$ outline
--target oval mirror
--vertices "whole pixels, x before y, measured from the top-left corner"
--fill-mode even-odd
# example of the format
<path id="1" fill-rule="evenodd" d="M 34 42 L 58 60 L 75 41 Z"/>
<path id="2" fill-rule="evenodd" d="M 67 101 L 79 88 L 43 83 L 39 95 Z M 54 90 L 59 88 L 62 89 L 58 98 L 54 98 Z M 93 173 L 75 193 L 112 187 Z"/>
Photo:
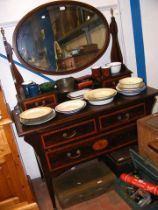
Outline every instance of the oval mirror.
<path id="1" fill-rule="evenodd" d="M 33 10 L 23 17 L 16 27 L 13 36 L 13 47 L 15 52 L 21 63 L 22 63 L 31 69 L 46 74 L 54 74 L 59 75 L 64 74 L 68 74 L 82 70 L 95 62 L 104 53 L 108 46 L 109 42 L 109 26 L 103 14 L 92 6 L 84 3 L 73 1 L 56 1 L 42 5 Z"/>

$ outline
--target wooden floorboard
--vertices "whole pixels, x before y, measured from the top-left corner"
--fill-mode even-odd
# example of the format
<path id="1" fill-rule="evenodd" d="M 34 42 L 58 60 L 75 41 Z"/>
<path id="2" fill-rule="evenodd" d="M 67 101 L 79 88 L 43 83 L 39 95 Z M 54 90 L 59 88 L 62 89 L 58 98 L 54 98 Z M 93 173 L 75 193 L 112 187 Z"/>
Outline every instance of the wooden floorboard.
<path id="1" fill-rule="evenodd" d="M 90 200 L 82 202 L 78 204 L 76 204 L 68 208 L 65 208 L 65 210 L 121 210 L 130 210 L 129 206 L 124 202 L 114 190 L 111 191 L 106 193 L 104 193 L 101 195 Z M 32 182 L 33 186 L 37 200 L 38 204 L 39 204 L 40 210 L 53 210 L 52 204 L 50 199 L 49 195 L 45 182 L 40 178 L 32 180 Z M 59 210 L 62 210 L 58 203 L 57 205 Z"/>

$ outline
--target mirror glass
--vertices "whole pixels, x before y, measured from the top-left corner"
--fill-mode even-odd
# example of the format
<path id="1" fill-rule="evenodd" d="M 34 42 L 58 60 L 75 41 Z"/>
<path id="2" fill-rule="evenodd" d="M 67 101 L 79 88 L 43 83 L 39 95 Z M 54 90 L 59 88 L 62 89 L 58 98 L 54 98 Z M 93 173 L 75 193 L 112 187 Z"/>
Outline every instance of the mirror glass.
<path id="1" fill-rule="evenodd" d="M 27 14 L 18 24 L 14 32 L 13 39 L 13 47 L 17 56 L 22 63 L 33 70 L 48 74 L 67 74 L 81 70 L 87 67 L 96 61 L 104 53 L 108 46 L 109 42 L 109 26 L 103 14 L 93 7 L 84 3 L 73 1 L 59 1 L 42 5 Z"/>

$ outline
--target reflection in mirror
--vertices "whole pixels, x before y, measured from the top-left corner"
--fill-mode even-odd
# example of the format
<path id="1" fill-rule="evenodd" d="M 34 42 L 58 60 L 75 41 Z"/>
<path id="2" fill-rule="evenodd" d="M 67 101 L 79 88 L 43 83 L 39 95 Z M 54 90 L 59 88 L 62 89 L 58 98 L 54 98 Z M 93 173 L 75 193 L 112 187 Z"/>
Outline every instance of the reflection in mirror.
<path id="1" fill-rule="evenodd" d="M 109 42 L 109 30 L 107 22 L 103 15 L 98 11 L 89 5 L 82 3 L 76 4 L 79 2 L 67 2 L 61 1 L 53 5 L 51 4 L 46 4 L 25 16 L 18 25 L 14 33 L 14 48 L 21 62 L 35 70 L 39 70 L 43 73 L 48 73 L 53 74 L 58 72 L 60 74 L 64 73 L 64 74 L 80 70 L 88 66 L 98 59 L 103 54 L 107 47 Z"/>

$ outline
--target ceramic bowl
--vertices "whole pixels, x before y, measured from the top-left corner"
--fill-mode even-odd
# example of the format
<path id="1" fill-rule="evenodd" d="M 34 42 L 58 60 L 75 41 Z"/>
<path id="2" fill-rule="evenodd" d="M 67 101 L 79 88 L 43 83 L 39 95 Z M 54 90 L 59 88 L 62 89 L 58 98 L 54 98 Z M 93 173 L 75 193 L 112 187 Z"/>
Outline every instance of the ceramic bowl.
<path id="1" fill-rule="evenodd" d="M 67 93 L 71 92 L 75 90 L 75 79 L 72 77 L 67 77 L 69 78 L 65 78 L 57 80 L 55 85 L 58 92 L 61 93 Z"/>
<path id="2" fill-rule="evenodd" d="M 119 81 L 119 88 L 122 89 L 130 89 L 137 88 L 141 88 L 145 86 L 145 83 L 144 83 L 142 78 L 138 77 L 128 77 L 124 78 L 120 80 Z"/>
<path id="3" fill-rule="evenodd" d="M 108 99 L 116 95 L 117 93 L 118 92 L 114 89 L 110 88 L 96 88 L 98 89 L 91 90 L 87 92 L 84 94 L 84 98 L 89 101 L 96 101 Z"/>
<path id="4" fill-rule="evenodd" d="M 86 105 L 86 101 L 79 99 L 73 99 L 75 100 L 71 100 L 63 102 L 59 104 L 55 107 L 55 111 L 59 112 L 60 113 L 68 114 L 72 114 L 77 112 L 84 108 Z"/>
<path id="5" fill-rule="evenodd" d="M 121 68 L 121 62 L 112 62 L 110 65 L 111 74 L 116 74 L 120 72 Z"/>
<path id="6" fill-rule="evenodd" d="M 44 107 L 41 106 L 39 107 L 37 107 L 31 108 L 27 110 L 26 110 L 19 115 L 20 119 L 27 120 L 40 120 L 44 118 L 42 117 L 46 117 L 49 116 L 50 112 L 51 114 L 53 110 L 51 107 L 42 106 Z"/>
<path id="7" fill-rule="evenodd" d="M 46 82 L 39 85 L 40 90 L 42 93 L 49 92 L 53 90 L 54 90 L 54 88 L 55 82 Z"/>
<path id="8" fill-rule="evenodd" d="M 88 102 L 92 105 L 103 105 L 111 103 L 114 99 L 114 97 L 113 97 L 106 99 L 102 100 L 94 101 L 89 100 Z"/>
<path id="9" fill-rule="evenodd" d="M 125 78 L 124 78 L 120 80 L 119 81 L 120 84 L 123 85 L 132 85 L 139 84 L 143 82 L 143 78 L 137 77 L 127 77 Z"/>
<path id="10" fill-rule="evenodd" d="M 143 82 L 136 84 L 120 84 L 119 82 L 118 86 L 119 88 L 124 90 L 127 89 L 136 89 L 141 88 L 145 86 L 145 83 Z"/>

